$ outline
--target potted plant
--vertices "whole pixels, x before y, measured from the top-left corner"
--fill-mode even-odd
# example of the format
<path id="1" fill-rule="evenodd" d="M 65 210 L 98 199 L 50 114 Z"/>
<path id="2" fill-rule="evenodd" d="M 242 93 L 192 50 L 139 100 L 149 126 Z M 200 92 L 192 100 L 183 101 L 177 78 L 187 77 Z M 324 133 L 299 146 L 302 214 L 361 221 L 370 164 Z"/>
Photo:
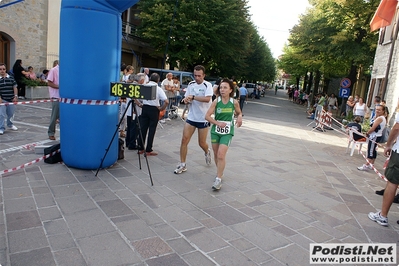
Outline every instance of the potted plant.
<path id="1" fill-rule="evenodd" d="M 23 77 L 23 81 L 26 86 L 26 93 L 25 95 L 27 99 L 44 99 L 49 97 L 47 83 L 39 79 L 35 80 L 28 79 Z"/>

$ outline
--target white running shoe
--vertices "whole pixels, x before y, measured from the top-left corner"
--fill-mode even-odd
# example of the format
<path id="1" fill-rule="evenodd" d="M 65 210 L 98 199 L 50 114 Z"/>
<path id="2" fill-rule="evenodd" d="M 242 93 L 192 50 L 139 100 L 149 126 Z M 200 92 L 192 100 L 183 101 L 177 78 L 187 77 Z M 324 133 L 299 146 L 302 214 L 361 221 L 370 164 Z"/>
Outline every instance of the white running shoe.
<path id="1" fill-rule="evenodd" d="M 220 190 L 222 186 L 222 182 L 221 178 L 216 177 L 214 183 L 212 187 L 213 190 Z"/>
<path id="2" fill-rule="evenodd" d="M 372 170 L 372 169 L 371 165 L 369 165 L 364 164 L 361 166 L 356 168 L 361 171 L 365 171 Z"/>
<path id="3" fill-rule="evenodd" d="M 186 164 L 180 163 L 177 165 L 177 167 L 174 171 L 175 174 L 179 174 L 183 172 L 187 171 Z"/>
<path id="4" fill-rule="evenodd" d="M 8 128 L 11 130 L 16 131 L 19 129 L 14 125 L 11 127 Z"/>
<path id="5" fill-rule="evenodd" d="M 379 212 L 375 212 L 377 213 L 370 212 L 368 215 L 369 219 L 373 220 L 374 221 L 383 226 L 388 226 L 388 218 L 386 217 L 381 216 L 381 213 Z"/>
<path id="6" fill-rule="evenodd" d="M 207 165 L 211 165 L 212 159 L 211 155 L 211 151 L 208 147 L 208 153 L 205 154 L 205 160 Z"/>

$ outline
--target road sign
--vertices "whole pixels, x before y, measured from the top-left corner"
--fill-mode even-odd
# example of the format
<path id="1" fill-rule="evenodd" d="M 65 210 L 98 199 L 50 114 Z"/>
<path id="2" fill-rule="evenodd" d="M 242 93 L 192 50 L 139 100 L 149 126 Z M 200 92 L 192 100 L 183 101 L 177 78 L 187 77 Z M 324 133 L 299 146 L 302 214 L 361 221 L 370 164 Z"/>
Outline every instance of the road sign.
<path id="1" fill-rule="evenodd" d="M 343 78 L 340 83 L 341 88 L 349 88 L 351 84 L 351 80 L 348 78 Z"/>
<path id="2" fill-rule="evenodd" d="M 339 93 L 339 97 L 346 98 L 348 98 L 350 95 L 351 90 L 348 88 L 342 88 L 341 86 Z"/>

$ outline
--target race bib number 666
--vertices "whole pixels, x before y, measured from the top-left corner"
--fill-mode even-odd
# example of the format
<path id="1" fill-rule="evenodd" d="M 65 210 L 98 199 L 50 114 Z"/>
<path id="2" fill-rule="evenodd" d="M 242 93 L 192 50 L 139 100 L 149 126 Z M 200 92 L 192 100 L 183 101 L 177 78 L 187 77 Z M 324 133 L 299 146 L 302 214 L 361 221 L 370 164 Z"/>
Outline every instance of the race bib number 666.
<path id="1" fill-rule="evenodd" d="M 229 121 L 218 121 L 221 122 L 226 123 L 226 126 L 224 127 L 220 127 L 217 125 L 216 124 L 215 132 L 219 134 L 229 134 L 231 129 L 230 126 L 231 126 L 231 122 Z"/>

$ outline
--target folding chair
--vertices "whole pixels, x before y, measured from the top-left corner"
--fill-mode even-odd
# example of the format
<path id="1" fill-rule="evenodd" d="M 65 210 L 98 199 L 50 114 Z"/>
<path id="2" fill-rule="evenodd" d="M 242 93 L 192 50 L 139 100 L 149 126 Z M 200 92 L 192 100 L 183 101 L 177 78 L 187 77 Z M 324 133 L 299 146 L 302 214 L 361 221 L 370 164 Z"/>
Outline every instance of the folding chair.
<path id="1" fill-rule="evenodd" d="M 359 155 L 363 144 L 367 144 L 368 142 L 368 140 L 360 139 L 362 140 L 355 141 L 353 137 L 353 130 L 351 129 L 349 129 L 349 137 L 348 144 L 346 152 L 347 153 L 349 149 L 350 145 L 352 145 L 351 149 L 350 156 L 354 156 L 353 155 L 356 145 L 359 145 L 358 153 Z"/>

